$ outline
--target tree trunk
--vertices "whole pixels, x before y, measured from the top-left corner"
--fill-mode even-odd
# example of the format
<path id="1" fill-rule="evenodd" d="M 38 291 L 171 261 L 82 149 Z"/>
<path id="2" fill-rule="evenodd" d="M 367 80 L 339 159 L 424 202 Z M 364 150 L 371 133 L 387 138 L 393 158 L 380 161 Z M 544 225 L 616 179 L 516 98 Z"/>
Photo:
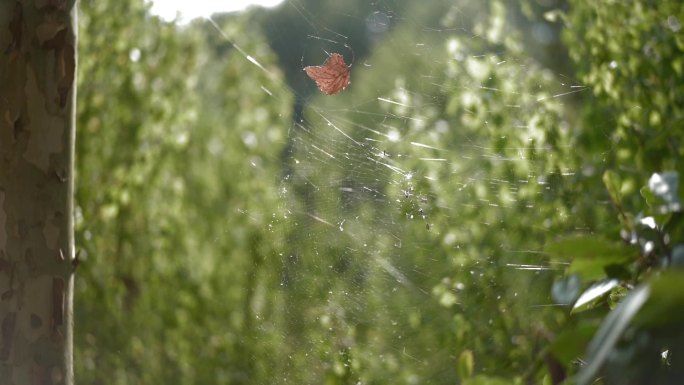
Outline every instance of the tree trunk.
<path id="1" fill-rule="evenodd" d="M 72 299 L 73 271 L 75 267 L 72 212 L 74 140 L 75 133 L 76 15 L 76 0 L 1 0 L 0 5 L 0 384 L 73 384 L 72 353 Z"/>

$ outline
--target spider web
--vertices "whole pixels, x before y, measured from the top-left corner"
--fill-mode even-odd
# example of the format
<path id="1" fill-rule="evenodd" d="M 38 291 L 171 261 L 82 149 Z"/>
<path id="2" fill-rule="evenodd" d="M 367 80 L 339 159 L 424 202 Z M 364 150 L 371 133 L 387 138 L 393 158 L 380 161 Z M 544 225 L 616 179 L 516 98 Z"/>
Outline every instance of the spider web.
<path id="1" fill-rule="evenodd" d="M 407 383 L 455 383 L 457 358 L 463 349 L 476 349 L 467 338 L 452 337 L 468 331 L 487 341 L 501 337 L 487 332 L 501 321 L 501 313 L 525 312 L 528 320 L 542 319 L 559 304 L 550 295 L 549 285 L 555 271 L 562 268 L 543 257 L 543 235 L 552 238 L 561 229 L 550 221 L 528 223 L 530 240 L 516 231 L 525 226 L 526 211 L 533 221 L 543 217 L 543 203 L 561 199 L 559 186 L 571 182 L 579 172 L 543 155 L 557 142 L 543 129 L 553 120 L 560 136 L 567 135 L 569 123 L 561 117 L 568 102 L 586 88 L 564 75 L 544 68 L 522 47 L 515 53 L 504 42 L 505 29 L 480 29 L 463 7 L 426 3 L 425 12 L 437 10 L 441 17 L 423 18 L 389 0 L 372 3 L 370 12 L 361 14 L 340 8 L 339 17 L 365 25 L 372 42 L 367 53 L 356 56 L 349 87 L 339 95 L 326 96 L 317 92 L 302 70 L 298 80 L 260 85 L 276 98 L 280 92 L 294 93 L 298 101 L 294 121 L 281 122 L 288 135 L 281 154 L 274 154 L 282 165 L 282 174 L 274 186 L 281 199 L 280 213 L 243 212 L 245 215 L 272 215 L 271 227 L 285 234 L 280 254 L 269 260 L 281 264 L 282 313 L 287 332 L 279 337 L 289 353 L 277 383 L 320 383 L 327 372 L 348 373 L 365 366 L 380 365 Z M 311 30 L 298 53 L 302 65 L 320 65 L 330 52 L 339 52 L 350 62 L 349 35 L 297 0 L 285 3 L 298 15 L 300 23 Z M 258 58 L 234 45 L 256 70 L 268 72 Z M 540 25 L 530 29 L 540 44 L 552 32 Z M 571 217 L 565 224 L 576 231 L 585 229 L 567 213 L 554 213 Z M 377 378 L 350 375 L 355 383 L 377 383 Z M 298 378 L 293 368 L 305 365 L 311 376 Z M 516 344 L 514 331 L 501 346 L 502 351 Z M 557 150 L 571 152 L 566 142 L 560 141 Z M 502 372 L 502 368 L 484 366 L 483 371 Z M 264 331 L 275 321 L 261 320 Z M 526 330 L 522 325 L 508 325 L 517 330 Z"/>

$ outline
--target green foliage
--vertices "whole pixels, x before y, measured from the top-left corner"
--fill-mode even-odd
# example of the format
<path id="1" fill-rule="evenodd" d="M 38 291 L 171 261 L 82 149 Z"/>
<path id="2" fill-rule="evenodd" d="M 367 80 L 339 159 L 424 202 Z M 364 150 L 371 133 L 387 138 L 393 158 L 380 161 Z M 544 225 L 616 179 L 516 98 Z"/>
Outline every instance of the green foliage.
<path id="1" fill-rule="evenodd" d="M 660 170 L 683 170 L 680 160 L 684 152 L 682 123 L 684 107 L 684 97 L 677 91 L 684 76 L 684 43 L 679 24 L 684 18 L 684 9 L 678 1 L 666 1 L 654 3 L 650 1 L 618 2 L 592 2 L 576 1 L 571 3 L 571 11 L 567 15 L 566 35 L 572 57 L 579 68 L 579 79 L 593 90 L 595 105 L 585 110 L 587 127 L 582 134 L 583 145 L 597 150 L 609 148 L 606 167 L 623 169 L 622 177 L 636 187 L 651 173 Z"/>
<path id="2" fill-rule="evenodd" d="M 371 258 L 389 260 L 405 274 L 406 281 L 433 294 L 431 299 L 414 298 L 409 287 L 383 300 L 387 309 L 413 309 L 394 313 L 390 320 L 398 323 L 395 332 L 416 330 L 416 334 L 403 335 L 402 341 L 383 341 L 368 345 L 358 337 L 359 350 L 384 355 L 399 349 L 407 355 L 397 357 L 401 366 L 359 371 L 381 383 L 381 375 L 409 372 L 417 378 L 443 384 L 472 373 L 492 373 L 507 378 L 522 375 L 545 341 L 544 332 L 557 326 L 561 313 L 551 308 L 530 309 L 530 305 L 549 302 L 548 291 L 522 292 L 528 286 L 549 287 L 550 277 L 525 276 L 506 265 L 511 263 L 540 263 L 538 255 L 520 256 L 507 253 L 508 248 L 535 250 L 550 233 L 573 226 L 573 219 L 566 211 L 562 190 L 573 181 L 563 174 L 573 167 L 566 153 L 573 138 L 562 127 L 570 123 L 563 117 L 569 107 L 551 97 L 557 86 L 553 75 L 521 52 L 513 31 L 506 28 L 506 9 L 494 1 L 490 16 L 477 19 L 473 29 L 490 33 L 486 39 L 465 38 L 456 34 L 426 40 L 414 51 L 406 52 L 400 44 L 410 41 L 428 21 L 423 20 L 397 28 L 367 61 L 373 65 L 353 72 L 353 82 L 364 87 L 352 87 L 335 99 L 319 98 L 307 117 L 314 130 L 334 124 L 340 131 L 329 130 L 329 143 L 344 143 L 348 134 L 359 143 L 372 136 L 364 127 L 373 127 L 400 140 L 383 142 L 383 148 L 370 147 L 365 158 L 355 160 L 366 173 L 359 175 L 352 170 L 331 167 L 309 173 L 298 183 L 325 186 L 335 192 L 341 187 L 329 182 L 352 180 L 373 186 L 397 203 L 395 208 L 369 200 L 356 210 L 324 209 L 328 217 L 352 216 L 362 223 L 361 230 L 380 227 L 404 242 L 401 250 L 392 249 L 391 243 L 376 242 Z M 342 253 L 350 240 L 341 243 L 333 231 L 329 236 L 318 233 L 311 247 L 319 243 L 338 246 L 332 253 Z M 471 353 L 458 359 L 457 373 L 435 380 L 433 372 L 456 365 L 448 356 L 458 357 L 463 350 Z M 368 282 L 370 296 L 395 289 L 380 282 Z M 303 170 L 325 167 L 316 160 L 296 155 Z M 353 109 L 338 111 L 336 105 L 352 105 L 357 101 L 365 101 L 362 114 Z M 421 368 L 410 358 L 423 355 L 430 351 L 430 365 Z M 427 260 L 430 264 L 428 277 L 409 267 L 424 266 Z M 416 317 L 421 320 L 437 319 L 428 333 L 423 322 L 412 323 Z M 404 173 L 387 173 L 379 162 L 391 165 Z M 505 56 L 478 54 L 505 47 Z M 353 233 L 359 245 L 373 242 L 359 233 Z M 492 377 L 474 376 L 469 382 L 497 381 Z M 384 320 L 377 316 L 370 328 L 383 328 Z M 448 29 L 452 20 L 449 14 L 439 21 Z M 320 212 L 321 201 L 314 194 L 312 205 Z M 411 75 L 431 73 L 429 80 Z M 426 162 L 425 159 L 444 159 L 440 162 Z M 455 325 L 446 328 L 442 321 Z M 365 367 L 374 368 L 369 360 Z"/>
<path id="3" fill-rule="evenodd" d="M 676 172 L 664 175 L 654 174 L 649 180 L 649 185 L 640 190 L 644 198 L 643 211 L 637 214 L 626 212 L 617 193 L 610 193 L 615 206 L 623 217 L 635 218 L 634 221 L 622 221 L 624 243 L 611 243 L 595 235 L 571 238 L 549 244 L 545 250 L 553 257 L 573 260 L 566 270 L 567 277 L 553 285 L 578 277 L 589 285 L 573 306 L 573 311 L 580 318 L 551 345 L 552 352 L 568 360 L 567 352 L 579 354 L 577 341 L 586 341 L 586 331 L 592 330 L 596 322 L 601 321 L 601 325 L 587 348 L 586 363 L 575 380 L 580 384 L 590 384 L 599 376 L 605 376 L 606 383 L 623 383 L 628 380 L 647 381 L 656 377 L 656 383 L 669 383 L 682 374 L 680 368 L 670 363 L 659 363 L 658 357 L 663 350 L 677 358 L 684 347 L 681 343 L 681 317 L 672 316 L 673 310 L 683 306 L 681 273 L 673 261 L 682 248 L 675 233 L 669 234 L 670 223 L 677 222 L 682 209 L 679 203 L 678 178 Z M 617 175 L 603 176 L 608 191 L 620 189 Z M 673 266 L 676 271 L 667 271 Z"/>
<path id="4" fill-rule="evenodd" d="M 646 2 L 571 3 L 571 8 L 549 19 L 565 21 L 565 42 L 553 41 L 551 52 L 528 51 L 530 31 L 520 24 L 520 11 L 503 2 L 396 2 L 394 11 L 411 17 L 395 21 L 381 42 L 359 50 L 349 89 L 333 98 L 301 91 L 303 54 L 296 39 L 324 25 L 343 32 L 351 7 L 323 13 L 318 2 L 297 2 L 266 16 L 257 12 L 214 17 L 222 32 L 202 20 L 179 28 L 151 17 L 139 1 L 82 3 L 77 198 L 77 236 L 83 262 L 76 285 L 76 376 L 82 383 L 371 384 L 397 383 L 472 384 L 558 383 L 573 375 L 582 383 L 604 375 L 607 383 L 656 374 L 662 384 L 675 377 L 682 350 L 681 317 L 667 315 L 682 305 L 680 268 L 684 263 L 681 170 L 682 142 L 682 41 L 673 21 L 684 19 L 674 0 L 647 7 Z M 577 65 L 577 73 L 561 77 L 546 65 L 565 48 Z M 572 99 L 556 97 L 576 90 L 563 82 L 575 77 L 589 90 Z M 561 267 L 562 272 L 523 273 L 514 266 Z M 528 3 L 521 13 L 532 19 L 544 9 Z"/>
<path id="5" fill-rule="evenodd" d="M 458 374 L 460 378 L 465 379 L 469 378 L 473 375 L 474 363 L 473 352 L 469 350 L 465 350 L 459 355 L 458 366 Z"/>
<path id="6" fill-rule="evenodd" d="M 682 81 L 682 42 L 677 21 L 684 17 L 683 8 L 676 2 L 631 2 L 589 3 L 577 1 L 564 17 L 567 25 L 566 35 L 571 55 L 578 65 L 580 79 L 593 90 L 594 102 L 584 112 L 585 126 L 602 129 L 585 129 L 579 138 L 584 150 L 576 154 L 590 160 L 592 151 L 605 148 L 603 184 L 618 218 L 616 230 L 548 244 L 545 251 L 558 258 L 572 258 L 565 277 L 580 277 L 585 290 L 573 307 L 574 320 L 566 326 L 566 331 L 550 346 L 553 352 L 567 362 L 569 352 L 579 355 L 583 344 L 573 346 L 572 340 L 587 341 L 586 334 L 602 322 L 587 349 L 584 365 L 576 377 L 577 383 L 588 384 L 602 376 L 604 383 L 675 383 L 682 374 L 678 361 L 683 349 L 681 321 L 671 315 L 681 304 L 682 280 L 674 262 L 681 249 L 681 192 L 677 184 L 682 170 L 680 159 L 683 151 L 681 123 L 684 106 L 683 99 L 674 90 Z M 606 236 L 611 235 L 615 241 L 608 242 Z"/>
<path id="7" fill-rule="evenodd" d="M 81 16 L 77 212 L 77 237 L 82 261 L 76 285 L 76 373 L 80 382 L 117 384 L 144 383 L 244 383 L 249 377 L 260 383 L 269 382 L 251 373 L 258 372 L 271 378 L 274 368 L 256 335 L 255 318 L 276 312 L 279 302 L 263 295 L 276 285 L 277 271 L 260 271 L 279 244 L 277 231 L 269 231 L 270 213 L 252 210 L 258 207 L 277 208 L 278 191 L 273 189 L 278 161 L 270 155 L 282 142 L 282 131 L 274 127 L 289 116 L 291 97 L 283 94 L 269 94 L 252 85 L 277 80 L 281 76 L 266 45 L 254 37 L 243 46 L 258 55 L 268 72 L 247 71 L 251 64 L 235 50 L 210 51 L 202 40 L 217 33 L 193 25 L 183 29 L 151 17 L 139 1 L 82 3 Z M 244 20 L 226 20 L 225 31 L 246 30 L 250 24 Z M 257 363 L 248 358 L 253 356 L 265 357 Z"/>
<path id="8" fill-rule="evenodd" d="M 612 266 L 633 262 L 637 254 L 638 249 L 616 242 L 611 242 L 596 236 L 578 236 L 549 243 L 545 248 L 545 252 L 552 258 L 557 258 L 562 261 L 569 261 L 570 265 L 566 270 L 567 274 L 577 274 L 586 280 L 591 281 L 601 278 L 605 276 L 611 277 L 610 273 Z"/>
<path id="9" fill-rule="evenodd" d="M 177 232 L 182 219 L 180 202 L 184 186 L 168 165 L 184 151 L 197 101 L 184 90 L 192 86 L 193 79 L 184 76 L 195 68 L 196 38 L 177 38 L 173 27 L 147 17 L 145 8 L 139 2 L 82 3 L 80 44 L 76 199 L 77 203 L 76 235 L 82 261 L 75 290 L 76 344 L 76 373 L 82 382 L 96 383 L 106 377 L 109 383 L 118 384 L 142 381 L 146 378 L 162 378 L 163 360 L 173 361 L 172 355 L 166 355 L 163 342 L 169 337 L 161 326 L 176 318 L 162 309 L 166 304 L 173 309 L 177 296 L 160 303 L 153 294 L 160 285 L 170 285 L 179 260 L 167 258 L 181 245 L 168 235 Z"/>

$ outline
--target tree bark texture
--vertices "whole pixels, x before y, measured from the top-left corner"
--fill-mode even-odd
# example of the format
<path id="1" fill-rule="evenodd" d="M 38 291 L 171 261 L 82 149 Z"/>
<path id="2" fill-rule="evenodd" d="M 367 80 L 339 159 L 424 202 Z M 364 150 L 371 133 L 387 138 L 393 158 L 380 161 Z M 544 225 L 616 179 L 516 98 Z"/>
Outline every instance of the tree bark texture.
<path id="1" fill-rule="evenodd" d="M 73 229 L 73 169 L 75 128 L 76 20 L 76 0 L 0 0 L 0 384 L 73 384 L 72 355 L 72 300 L 73 272 L 75 267 Z"/>

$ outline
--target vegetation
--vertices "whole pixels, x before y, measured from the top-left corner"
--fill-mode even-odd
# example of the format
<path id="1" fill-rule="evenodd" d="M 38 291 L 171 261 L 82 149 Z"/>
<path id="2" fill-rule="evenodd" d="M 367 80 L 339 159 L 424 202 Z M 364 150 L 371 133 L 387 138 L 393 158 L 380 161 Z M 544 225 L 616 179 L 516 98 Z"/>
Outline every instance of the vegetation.
<path id="1" fill-rule="evenodd" d="M 179 27 L 152 17 L 140 0 L 81 2 L 76 235 L 82 261 L 75 287 L 75 376 L 82 383 L 277 384 L 455 384 L 589 383 L 598 377 L 606 384 L 643 383 L 645 378 L 668 384 L 682 377 L 682 320 L 672 310 L 683 306 L 681 267 L 684 253 L 680 188 L 684 100 L 681 94 L 684 8 L 673 0 L 654 4 L 638 0 L 625 5 L 614 2 L 524 3 L 522 8 L 499 1 L 456 4 L 452 1 L 332 4 L 313 1 L 290 2 L 279 8 L 213 17 L 219 29 L 204 19 Z M 326 59 L 321 48 L 354 57 L 351 87 L 333 98 L 317 93 L 300 68 Z"/>

